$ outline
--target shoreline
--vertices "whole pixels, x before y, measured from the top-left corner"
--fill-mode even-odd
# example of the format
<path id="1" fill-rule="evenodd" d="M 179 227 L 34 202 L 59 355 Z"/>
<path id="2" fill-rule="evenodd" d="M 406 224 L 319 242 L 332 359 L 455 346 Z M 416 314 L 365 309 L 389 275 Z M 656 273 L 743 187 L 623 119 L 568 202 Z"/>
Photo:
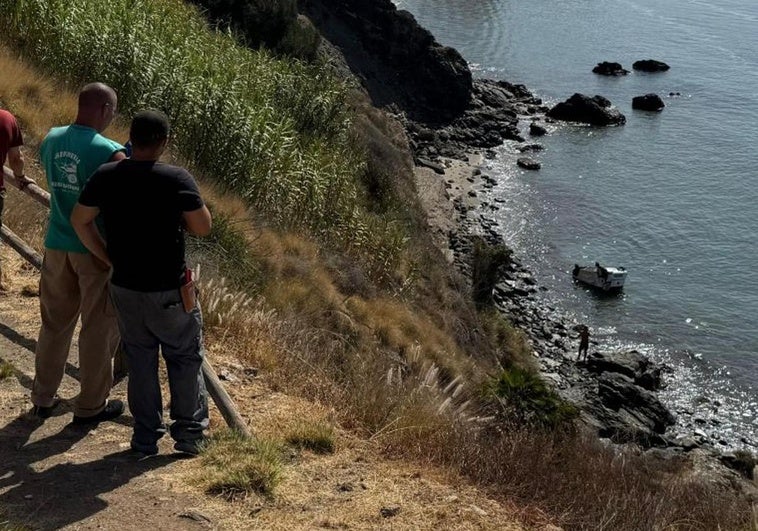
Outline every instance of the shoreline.
<path id="1" fill-rule="evenodd" d="M 340 72 L 349 72 L 376 106 L 390 112 L 405 128 L 409 149 L 415 164 L 415 180 L 433 237 L 449 262 L 470 279 L 471 236 L 478 235 L 493 245 L 504 245 L 497 222 L 484 215 L 476 205 L 494 208 L 498 205 L 484 204 L 479 192 L 497 183 L 471 163 L 470 154 L 491 158 L 497 155 L 494 148 L 512 140 L 520 143 L 523 153 L 534 150 L 525 137 L 554 129 L 551 120 L 545 118 L 548 108 L 526 86 L 497 80 L 474 79 L 467 63 L 457 50 L 439 45 L 429 31 L 419 25 L 410 13 L 397 10 L 389 0 L 366 3 L 344 0 L 338 5 L 316 0 L 309 3 L 306 13 L 330 43 L 326 54 Z M 631 443 L 638 451 L 661 451 L 667 455 L 698 452 L 715 459 L 723 456 L 707 437 L 689 438 L 664 428 L 674 423 L 670 412 L 661 403 L 657 394 L 665 368 L 636 352 L 605 353 L 585 366 L 575 364 L 571 328 L 575 324 L 535 297 L 542 289 L 528 269 L 514 259 L 506 269 L 495 291 L 496 306 L 530 339 L 542 375 L 566 399 L 578 404 L 586 425 L 596 428 L 598 435 L 620 444 Z M 535 127 L 522 127 L 528 119 Z"/>
<path id="2" fill-rule="evenodd" d="M 538 293 L 546 288 L 539 286 L 532 273 L 517 261 L 502 277 L 495 290 L 495 298 L 498 309 L 526 334 L 532 345 L 541 376 L 550 383 L 563 398 L 577 405 L 582 412 L 582 421 L 601 436 L 622 444 L 632 443 L 650 451 L 678 454 L 700 453 L 729 465 L 728 460 L 739 447 L 756 447 L 754 442 L 738 434 L 727 444 L 723 438 L 707 433 L 700 425 L 702 420 L 689 412 L 687 422 L 675 423 L 671 410 L 660 401 L 659 392 L 674 371 L 668 365 L 660 364 L 634 350 L 612 350 L 595 340 L 591 349 L 595 354 L 591 364 L 578 364 L 575 359 L 575 349 L 578 344 L 572 336 L 572 329 L 577 323 L 559 311 L 542 306 Z M 465 242 L 471 235 L 480 235 L 494 244 L 503 244 L 494 221 L 486 215 L 486 208 L 498 209 L 492 198 L 483 196 L 495 185 L 496 179 L 483 172 L 482 162 L 495 154 L 472 147 L 463 160 L 439 156 L 433 161 L 416 156 L 416 183 L 424 210 L 436 242 L 448 260 L 468 277 L 470 247 Z M 606 397 L 613 393 L 638 402 L 630 407 L 620 406 L 616 410 Z M 634 381 L 617 381 L 635 372 L 641 377 L 655 379 L 653 387 L 641 387 Z M 637 368 L 624 366 L 631 355 Z M 608 385 L 622 387 L 609 392 Z M 609 362 L 615 368 L 599 367 Z M 418 133 L 412 127 L 408 134 Z M 677 416 L 688 413 L 677 410 Z M 440 146 L 437 138 L 434 147 Z"/>

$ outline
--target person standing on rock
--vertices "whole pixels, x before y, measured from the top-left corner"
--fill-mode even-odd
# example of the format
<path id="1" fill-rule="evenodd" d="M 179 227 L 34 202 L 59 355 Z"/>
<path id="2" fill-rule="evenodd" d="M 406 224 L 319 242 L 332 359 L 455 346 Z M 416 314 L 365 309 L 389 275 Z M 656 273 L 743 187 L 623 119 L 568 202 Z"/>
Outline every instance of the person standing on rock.
<path id="1" fill-rule="evenodd" d="M 581 325 L 579 329 L 579 336 L 580 342 L 578 352 L 578 356 L 577 361 L 582 361 L 582 355 L 583 353 L 585 362 L 587 357 L 588 351 L 590 334 L 589 329 L 586 325 Z"/>
<path id="2" fill-rule="evenodd" d="M 135 420 L 131 446 L 134 450 L 150 456 L 158 453 L 157 443 L 166 431 L 162 415 L 163 407 L 158 372 L 159 347 L 166 362 L 171 396 L 171 433 L 176 451 L 196 455 L 204 438 L 203 432 L 209 425 L 207 398 L 201 368 L 204 355 L 201 336 L 202 320 L 200 309 L 196 303 L 191 271 L 186 268 L 184 232 L 203 237 L 210 233 L 212 220 L 194 179 L 185 169 L 158 162 L 168 143 L 169 123 L 165 115 L 157 111 L 148 110 L 137 113 L 131 122 L 130 137 L 133 151 L 130 159 L 103 165 L 86 184 L 72 215 L 71 221 L 78 235 L 89 250 L 103 261 L 112 264 L 111 293 L 117 310 L 123 346 L 129 366 L 128 403 Z M 100 236 L 93 223 L 98 215 L 102 216 L 107 236 L 107 243 Z"/>
<path id="3" fill-rule="evenodd" d="M 0 109 L 0 167 L 7 162 L 11 169 L 14 176 L 22 187 L 35 182 L 27 177 L 24 175 L 25 163 L 21 148 L 23 144 L 23 140 L 21 131 L 16 119 L 10 112 Z M 3 214 L 6 191 L 2 173 L 0 173 L 0 220 Z M 2 270 L 0 268 L 0 291 L 6 291 L 7 287 L 3 280 Z"/>
<path id="4" fill-rule="evenodd" d="M 35 376 L 31 396 L 34 414 L 41 418 L 49 417 L 58 401 L 56 394 L 62 380 L 76 323 L 80 315 L 82 323 L 78 341 L 80 391 L 74 406 L 73 424 L 94 424 L 123 414 L 124 404 L 119 400 L 107 400 L 113 383 L 112 362 L 119 340 L 116 318 L 107 290 L 110 269 L 109 264 L 92 255 L 79 239 L 69 221 L 72 210 L 85 183 L 102 163 L 124 159 L 123 146 L 101 135 L 114 119 L 117 106 L 117 95 L 113 89 L 103 83 L 90 83 L 79 92 L 77 117 L 73 124 L 51 129 L 40 146 L 40 160 L 45 169 L 50 195 L 50 213 L 40 283 L 41 326 L 35 354 Z"/>

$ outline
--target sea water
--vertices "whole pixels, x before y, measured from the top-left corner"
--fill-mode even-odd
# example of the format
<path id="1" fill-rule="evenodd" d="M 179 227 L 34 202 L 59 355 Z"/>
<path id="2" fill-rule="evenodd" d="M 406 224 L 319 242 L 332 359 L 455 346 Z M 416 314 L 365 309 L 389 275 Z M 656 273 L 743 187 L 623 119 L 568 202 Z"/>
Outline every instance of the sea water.
<path id="1" fill-rule="evenodd" d="M 500 182 L 489 194 L 501 202 L 502 210 L 489 214 L 499 222 L 502 235 L 547 290 L 544 303 L 590 326 L 600 348 L 633 347 L 675 367 L 675 376 L 662 397 L 684 420 L 730 448 L 755 440 L 758 378 L 758 252 L 755 240 L 758 224 L 758 6 L 753 0 L 617 0 L 529 0 L 397 0 L 398 8 L 407 9 L 443 44 L 458 48 L 477 76 L 523 83 L 551 106 L 576 92 L 607 97 L 627 118 L 626 126 L 599 128 L 566 125 L 550 126 L 550 135 L 537 139 L 546 149 L 532 156 L 543 164 L 539 173 L 516 168 L 514 145 L 503 146 L 484 169 Z M 623 294 L 617 297 L 598 297 L 571 282 L 572 264 L 595 263 L 626 267 L 629 272 Z M 659 114 L 631 110 L 632 97 L 648 93 L 659 94 L 667 107 Z M 621 78 L 593 75 L 592 68 L 600 61 L 619 62 L 632 73 Z M 652 58 L 671 65 L 669 72 L 650 74 L 631 71 L 633 61 Z"/>

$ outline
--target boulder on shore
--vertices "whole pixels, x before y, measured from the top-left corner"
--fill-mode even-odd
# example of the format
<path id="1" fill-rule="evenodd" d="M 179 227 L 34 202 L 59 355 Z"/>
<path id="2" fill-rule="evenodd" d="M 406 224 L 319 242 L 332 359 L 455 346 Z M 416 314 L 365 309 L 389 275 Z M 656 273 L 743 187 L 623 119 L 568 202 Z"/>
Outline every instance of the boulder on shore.
<path id="1" fill-rule="evenodd" d="M 535 136 L 544 136 L 548 132 L 546 128 L 545 127 L 534 122 L 532 122 L 529 127 L 529 131 L 530 135 Z"/>
<path id="2" fill-rule="evenodd" d="M 521 157 L 517 159 L 517 165 L 522 168 L 529 170 L 538 170 L 541 168 L 541 164 L 537 161 L 528 157 Z"/>
<path id="3" fill-rule="evenodd" d="M 649 390 L 658 390 L 661 386 L 661 375 L 663 368 L 655 364 L 636 350 L 628 351 L 602 352 L 594 352 L 589 355 L 586 361 L 586 369 L 593 373 L 600 374 L 608 372 L 622 374 L 633 379 L 635 384 Z"/>
<path id="4" fill-rule="evenodd" d="M 600 75 L 611 76 L 619 76 L 626 75 L 630 72 L 623 68 L 621 64 L 616 62 L 600 62 L 593 68 L 592 72 Z"/>
<path id="5" fill-rule="evenodd" d="M 633 69 L 646 72 L 660 72 L 669 70 L 670 66 L 663 62 L 651 59 L 645 60 L 640 60 L 633 63 Z"/>
<path id="6" fill-rule="evenodd" d="M 662 434 L 668 426 L 674 424 L 675 419 L 668 409 L 663 405 L 655 394 L 635 384 L 631 378 L 617 373 L 604 373 L 598 379 L 598 394 L 603 405 L 617 412 L 623 411 L 635 419 L 643 427 L 648 429 L 652 433 Z"/>
<path id="7" fill-rule="evenodd" d="M 531 143 L 533 144 L 527 144 L 520 146 L 516 147 L 517 151 L 522 152 L 520 153 L 531 152 L 540 151 L 544 149 L 543 145 Z"/>
<path id="8" fill-rule="evenodd" d="M 634 97 L 632 103 L 632 108 L 638 110 L 651 111 L 658 112 L 662 111 L 665 105 L 661 98 L 656 94 L 650 93 L 645 95 Z"/>
<path id="9" fill-rule="evenodd" d="M 576 93 L 567 100 L 556 105 L 547 112 L 547 116 L 559 120 L 584 123 L 599 126 L 622 125 L 626 122 L 625 116 L 617 109 L 612 107 L 611 102 L 605 98 L 599 95 L 591 97 L 578 93 Z"/>

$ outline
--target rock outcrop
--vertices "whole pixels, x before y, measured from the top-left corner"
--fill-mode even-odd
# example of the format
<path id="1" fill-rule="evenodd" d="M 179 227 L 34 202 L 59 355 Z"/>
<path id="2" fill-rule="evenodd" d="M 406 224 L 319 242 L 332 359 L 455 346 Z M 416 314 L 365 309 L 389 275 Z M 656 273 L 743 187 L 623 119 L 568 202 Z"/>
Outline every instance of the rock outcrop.
<path id="1" fill-rule="evenodd" d="M 612 106 L 611 102 L 605 98 L 599 95 L 591 97 L 578 93 L 576 93 L 567 100 L 556 105 L 547 112 L 547 116 L 559 120 L 584 123 L 599 126 L 622 125 L 626 122 L 625 116 Z"/>
<path id="2" fill-rule="evenodd" d="M 586 368 L 591 372 L 596 374 L 611 373 L 617 373 L 631 378 L 635 384 L 652 391 L 660 389 L 661 383 L 662 367 L 654 364 L 645 356 L 635 350 L 606 353 L 596 352 L 589 356 L 586 362 Z"/>
<path id="3" fill-rule="evenodd" d="M 530 135 L 535 136 L 545 136 L 548 132 L 546 128 L 538 123 L 532 122 L 529 127 L 529 131 Z"/>
<path id="4" fill-rule="evenodd" d="M 532 170 L 538 170 L 541 168 L 541 164 L 537 161 L 531 158 L 527 157 L 519 157 L 517 160 L 517 165 L 523 169 Z"/>
<path id="5" fill-rule="evenodd" d="M 406 119 L 406 128 L 410 137 L 410 144 L 416 156 L 431 159 L 441 156 L 462 159 L 473 149 L 484 150 L 500 145 L 506 140 L 525 141 L 517 126 L 520 115 L 532 115 L 548 110 L 537 98 L 522 85 L 499 81 L 482 79 L 474 81 L 471 99 L 465 111 L 455 118 L 444 123 L 426 124 Z"/>
<path id="6" fill-rule="evenodd" d="M 397 9 L 391 0 L 301 0 L 300 11 L 307 15 L 325 38 L 339 50 L 350 69 L 363 84 L 375 105 L 379 107 L 393 107 L 403 112 L 413 120 L 428 123 L 437 123 L 455 118 L 467 108 L 472 98 L 472 76 L 466 62 L 456 50 L 439 44 L 429 31 L 420 26 L 409 12 Z"/>
<path id="7" fill-rule="evenodd" d="M 670 69 L 669 65 L 663 62 L 651 59 L 645 60 L 640 60 L 633 63 L 632 69 L 647 72 L 659 72 L 666 71 Z"/>
<path id="8" fill-rule="evenodd" d="M 632 109 L 657 112 L 662 111 L 665 105 L 661 98 L 656 94 L 650 93 L 645 95 L 634 97 L 632 103 Z"/>
<path id="9" fill-rule="evenodd" d="M 621 64 L 616 62 L 600 62 L 593 68 L 592 72 L 600 75 L 611 76 L 620 76 L 629 74 L 629 71 L 623 68 Z"/>

